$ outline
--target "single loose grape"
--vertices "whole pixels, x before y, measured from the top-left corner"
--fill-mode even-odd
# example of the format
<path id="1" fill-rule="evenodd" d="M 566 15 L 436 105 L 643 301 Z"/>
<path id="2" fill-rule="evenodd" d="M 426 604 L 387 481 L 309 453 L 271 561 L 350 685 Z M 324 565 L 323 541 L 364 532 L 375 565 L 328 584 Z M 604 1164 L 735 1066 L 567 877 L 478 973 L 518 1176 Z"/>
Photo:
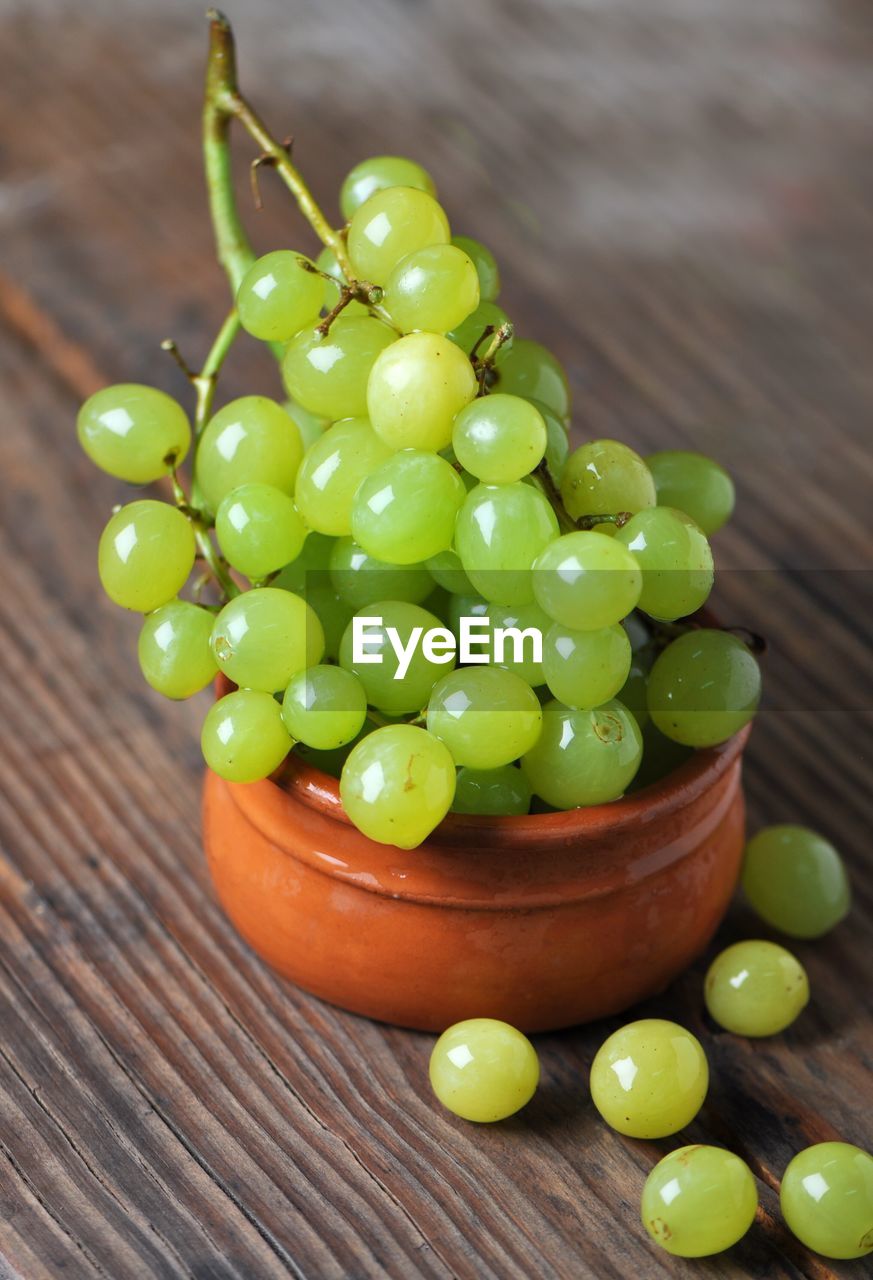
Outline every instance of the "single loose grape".
<path id="1" fill-rule="evenodd" d="M 704 992 L 707 1009 L 714 1020 L 726 1030 L 738 1035 L 757 1037 L 776 1035 L 794 1022 L 809 1000 L 809 983 L 803 966 L 784 948 L 768 941 L 749 940 L 735 944 L 722 951 L 712 963 L 705 978 Z"/>
<path id="2" fill-rule="evenodd" d="M 444 211 L 435 199 L 426 192 L 408 187 L 390 187 L 374 193 L 353 213 L 348 232 L 348 254 L 358 279 L 384 286 L 398 263 L 410 254 L 432 245 L 448 243 L 450 238 L 449 224 Z"/>
<path id="3" fill-rule="evenodd" d="M 555 621 L 576 630 L 598 630 L 621 621 L 636 606 L 642 587 L 642 575 L 636 560 L 624 546 L 590 531 L 579 531 L 564 535 L 546 546 L 533 565 L 533 590 L 540 607 Z"/>
<path id="4" fill-rule="evenodd" d="M 545 679 L 542 661 L 536 661 L 536 637 L 540 637 L 540 647 L 552 622 L 535 602 L 514 606 L 502 605 L 489 601 L 485 615 L 490 625 L 490 635 L 488 653 L 491 664 L 512 672 L 533 687 L 543 684 Z M 512 631 L 519 632 L 518 636 L 513 636 Z M 501 637 L 500 631 L 508 633 Z"/>
<path id="5" fill-rule="evenodd" d="M 132 484 L 145 484 L 153 482 L 183 461 L 190 446 L 191 431 L 187 416 L 177 401 L 158 389 L 138 384 L 119 384 L 104 388 L 90 396 L 80 408 L 77 420 L 77 431 L 80 445 L 95 464 L 108 474 Z"/>
<path id="6" fill-rule="evenodd" d="M 544 456 L 547 441 L 546 426 L 541 414 L 530 402 L 516 396 L 495 393 L 474 401 L 461 410 L 454 422 L 452 442 L 457 459 L 468 472 L 486 484 L 502 484 L 520 480 L 534 470 Z"/>
<path id="7" fill-rule="evenodd" d="M 369 704 L 388 715 L 402 715 L 425 708 L 436 681 L 454 666 L 454 639 L 435 616 L 419 606 L 393 600 L 375 602 L 354 616 L 342 639 L 339 656 L 340 665 L 355 674 L 364 686 Z M 424 636 L 431 631 L 444 634 L 447 642 L 439 655 L 430 656 L 421 642 Z M 361 634 L 359 658 L 355 657 L 355 623 Z M 398 652 L 398 648 L 408 655 L 404 659 Z"/>
<path id="8" fill-rule="evenodd" d="M 450 243 L 462 250 L 474 263 L 479 282 L 481 300 L 487 302 L 494 302 L 499 294 L 500 286 L 500 278 L 498 265 L 492 253 L 482 242 L 467 236 L 453 236 Z"/>
<path id="9" fill-rule="evenodd" d="M 407 334 L 382 351 L 373 364 L 366 390 L 366 404 L 373 430 L 393 449 L 414 448 L 439 451 L 451 443 L 453 421 L 458 412 L 476 396 L 477 384 L 472 365 L 461 349 L 446 337 L 428 333 Z"/>
<path id="10" fill-rule="evenodd" d="M 873 1156 L 858 1147 L 842 1142 L 826 1142 L 806 1148 L 792 1159 L 783 1176 L 780 1194 L 781 1211 L 790 1230 L 808 1248 L 826 1257 L 836 1259 L 854 1259 L 873 1253 Z"/>
<path id="11" fill-rule="evenodd" d="M 681 510 L 694 520 L 706 535 L 710 536 L 725 524 L 732 514 L 735 496 L 733 483 L 728 473 L 714 460 L 695 452 L 675 450 L 668 450 L 649 455 L 645 460 L 654 480 L 659 504 Z"/>
<path id="12" fill-rule="evenodd" d="M 511 816 L 528 814 L 531 798 L 531 789 L 526 777 L 519 768 L 511 763 L 498 768 L 483 770 L 464 767 L 458 770 L 455 795 L 452 805 L 452 813 L 486 816 Z"/>
<path id="13" fill-rule="evenodd" d="M 321 624 L 314 611 L 301 597 L 284 590 L 268 587 L 246 591 L 228 602 L 214 620 L 211 642 L 216 661 L 226 676 L 241 687 L 269 692 L 284 690 L 296 673 L 319 662 L 324 652 L 324 636 Z"/>
<path id="14" fill-rule="evenodd" d="M 461 249 L 447 244 L 435 244 L 418 250 L 401 259 L 388 278 L 385 288 L 383 302 L 394 324 L 405 334 L 418 329 L 443 334 L 458 327 L 479 305 L 479 283 L 474 264 Z"/>
<path id="15" fill-rule="evenodd" d="M 531 569 L 538 556 L 554 542 L 558 534 L 558 523 L 552 507 L 539 489 L 521 482 L 496 486 L 479 485 L 468 494 L 458 515 L 455 531 L 455 547 L 470 581 L 477 592 L 493 602 L 508 605 L 526 604 L 532 600 L 536 584 Z"/>
<path id="16" fill-rule="evenodd" d="M 380 353 L 395 342 L 396 332 L 378 319 L 369 315 L 346 316 L 342 313 L 331 325 L 327 334 L 322 334 L 318 328 L 301 330 L 288 344 L 283 358 L 282 377 L 289 394 L 305 408 L 311 412 L 333 420 L 367 416 L 367 386 L 371 371 Z"/>
<path id="17" fill-rule="evenodd" d="M 550 408 L 561 418 L 566 418 L 570 411 L 570 396 L 566 373 L 557 358 L 538 342 L 525 339 L 516 339 L 510 348 L 504 346 L 497 355 L 494 390 L 520 396 L 542 402 Z"/>
<path id="18" fill-rule="evenodd" d="M 548 803 L 562 809 L 608 803 L 623 795 L 639 768 L 642 755 L 642 737 L 632 715 L 615 699 L 598 707 L 584 711 L 575 710 L 557 701 L 550 701 L 543 709 L 542 729 L 538 740 L 522 759 L 521 766 L 535 793 Z"/>
<path id="19" fill-rule="evenodd" d="M 494 333 L 504 325 L 509 324 L 509 318 L 503 308 L 492 302 L 480 302 L 476 309 L 461 323 L 445 335 L 469 356 L 475 347 L 479 355 L 483 354 Z M 511 348 L 513 340 L 511 336 L 500 349 L 507 350 Z"/>
<path id="20" fill-rule="evenodd" d="M 352 505 L 351 522 L 354 539 L 370 555 L 389 563 L 408 564 L 418 563 L 450 547 L 457 514 L 465 497 L 465 489 L 457 473 L 444 459 L 433 453 L 415 449 L 404 449 L 392 455 L 358 486 Z"/>
<path id="21" fill-rule="evenodd" d="M 422 602 L 432 593 L 433 585 L 430 574 L 422 564 L 398 565 L 379 560 L 369 555 L 350 538 L 336 539 L 332 548 L 329 562 L 330 580 L 340 597 L 350 605 L 355 612 L 381 599 L 417 604 Z"/>
<path id="22" fill-rule="evenodd" d="M 173 600 L 159 608 L 144 619 L 138 642 L 138 658 L 144 678 L 153 689 L 171 699 L 185 699 L 198 692 L 211 682 L 218 670 L 210 646 L 210 637 L 214 618 L 210 612 L 189 602 Z"/>
<path id="23" fill-rule="evenodd" d="M 208 509 L 214 513 L 225 495 L 243 483 L 269 483 L 287 494 L 293 494 L 295 477 L 304 451 L 297 424 L 278 403 L 264 396 L 246 396 L 228 403 L 210 419 L 199 442 L 195 464 L 196 480 Z"/>
<path id="24" fill-rule="evenodd" d="M 424 168 L 415 161 L 400 156 L 375 156 L 362 161 L 351 170 L 344 180 L 340 192 L 340 206 L 343 217 L 348 221 L 361 206 L 376 192 L 393 187 L 415 188 L 435 197 L 436 191 L 434 181 Z"/>
<path id="25" fill-rule="evenodd" d="M 650 1237 L 671 1255 L 682 1257 L 705 1257 L 721 1252 L 733 1246 L 745 1235 L 755 1218 L 758 1202 L 755 1180 L 747 1164 L 729 1151 L 714 1146 L 692 1145 L 675 1150 L 658 1162 L 647 1178 L 642 1195 L 641 1216 L 643 1224 Z"/>
<path id="26" fill-rule="evenodd" d="M 645 1019 L 628 1024 L 613 1033 L 598 1050 L 591 1067 L 590 1083 L 592 1098 L 599 1113 L 612 1128 L 627 1136 L 647 1139 L 662 1138 L 677 1132 L 692 1121 L 702 1106 L 709 1083 L 708 1064 L 700 1043 L 692 1033 L 675 1023 L 658 1019 Z"/>
<path id="27" fill-rule="evenodd" d="M 195 540 L 191 524 L 177 508 L 156 500 L 140 500 L 124 506 L 113 515 L 101 534 L 98 551 L 98 569 L 101 583 L 108 597 L 121 607 L 143 613 L 149 613 L 175 598 L 194 566 Z"/>
<path id="28" fill-rule="evenodd" d="M 747 647 L 731 633 L 709 629 L 695 629 L 671 642 L 654 663 L 648 682 L 648 705 L 652 721 L 663 734 L 687 746 L 708 747 L 724 742 L 748 723 L 754 716 L 760 699 L 761 679 L 758 663 Z"/>
<path id="29" fill-rule="evenodd" d="M 306 537 L 306 527 L 291 498 L 275 486 L 259 483 L 249 483 L 232 490 L 222 500 L 217 510 L 215 526 L 220 547 L 230 565 L 250 579 L 260 579 L 280 569 L 300 554 Z"/>
<path id="30" fill-rule="evenodd" d="M 289 250 L 276 250 L 257 259 L 243 277 L 237 295 L 237 307 L 241 326 L 252 336 L 265 341 L 287 342 L 304 326 L 314 322 L 321 308 L 323 297 L 323 280 L 313 263 L 303 255 Z"/>
<path id="31" fill-rule="evenodd" d="M 293 738 L 316 750 L 332 750 L 351 742 L 359 733 L 366 719 L 367 701 L 363 686 L 355 676 L 340 667 L 325 665 L 317 665 L 296 674 L 291 680 L 283 696 L 282 715 L 286 728 Z"/>
<path id="32" fill-rule="evenodd" d="M 488 1018 L 474 1018 L 455 1024 L 440 1036 L 431 1054 L 429 1072 L 431 1086 L 437 1098 L 447 1110 L 469 1121 L 491 1123 L 508 1118 L 528 1103 L 535 1093 L 539 1079 L 539 1061 L 533 1045 L 521 1032 L 504 1022 Z"/>
<path id="33" fill-rule="evenodd" d="M 543 674 L 553 696 L 568 706 L 582 710 L 598 706 L 615 697 L 623 687 L 630 670 L 632 655 L 630 642 L 623 627 L 615 625 L 594 631 L 576 631 L 554 622 L 545 632 L 543 644 Z"/>
<path id="34" fill-rule="evenodd" d="M 603 439 L 584 444 L 571 453 L 564 469 L 561 485 L 561 495 L 565 506 L 572 519 L 595 514 L 613 514 L 629 511 L 634 513 L 656 505 L 656 491 L 654 481 L 643 459 L 632 449 L 618 441 Z"/>
<path id="35" fill-rule="evenodd" d="M 642 570 L 642 589 L 637 607 L 654 618 L 672 620 L 687 616 L 703 606 L 711 591 L 714 579 L 713 556 L 706 537 L 695 523 L 681 511 L 659 506 L 641 511 L 615 533 L 615 539 L 628 548 Z"/>
<path id="36" fill-rule="evenodd" d="M 457 764 L 479 769 L 494 769 L 517 759 L 532 748 L 539 736 L 542 720 L 542 708 L 531 687 L 513 673 L 494 667 L 486 666 L 478 668 L 464 667 L 445 676 L 434 686 L 428 705 L 427 726 L 429 731 L 446 744 Z"/>
<path id="37" fill-rule="evenodd" d="M 284 726 L 279 705 L 269 693 L 248 689 L 231 692 L 212 705 L 204 721 L 201 737 L 202 752 L 209 768 L 226 780 L 241 783 L 255 782 L 269 776 L 282 762 L 292 747 L 292 740 Z"/>
<path id="38" fill-rule="evenodd" d="M 847 915 L 851 904 L 851 889 L 844 863 L 834 846 L 823 837 L 810 829 L 794 825 L 777 825 L 765 828 L 756 834 L 746 847 L 742 876 L 742 887 L 751 906 L 764 921 L 789 936 L 802 939 L 813 939 L 823 936 Z"/>
<path id="39" fill-rule="evenodd" d="M 304 456 L 297 477 L 295 492 L 297 507 L 311 529 L 336 537 L 350 534 L 352 503 L 361 482 L 392 456 L 392 451 L 372 430 L 365 418 L 348 418 L 329 427 Z"/>
<path id="40" fill-rule="evenodd" d="M 447 748 L 424 729 L 410 725 L 391 725 L 376 729 L 353 748 L 343 767 L 340 783 L 340 794 L 345 811 L 356 827 L 372 840 L 406 849 L 415 848 L 433 831 L 449 810 L 455 790 L 455 768 Z"/>
<path id="41" fill-rule="evenodd" d="M 324 273 L 332 278 L 324 281 L 323 302 L 326 311 L 330 311 L 339 303 L 341 286 L 348 283 L 340 265 L 333 252 L 325 246 L 321 251 L 316 259 L 316 266 Z M 352 299 L 343 309 L 342 314 L 347 317 L 369 314 L 369 308 L 363 303 Z"/>

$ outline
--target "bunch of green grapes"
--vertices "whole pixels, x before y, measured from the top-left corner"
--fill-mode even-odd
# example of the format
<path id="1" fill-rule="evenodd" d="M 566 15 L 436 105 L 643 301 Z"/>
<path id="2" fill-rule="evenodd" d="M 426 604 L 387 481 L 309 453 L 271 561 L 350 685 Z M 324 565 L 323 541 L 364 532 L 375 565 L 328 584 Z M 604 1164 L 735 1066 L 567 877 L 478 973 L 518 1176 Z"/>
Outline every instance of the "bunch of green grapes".
<path id="1" fill-rule="evenodd" d="M 714 581 L 709 536 L 730 516 L 732 484 L 719 465 L 694 453 L 670 452 L 644 459 L 620 441 L 596 439 L 570 451 L 568 378 L 556 357 L 536 341 L 516 336 L 499 302 L 499 268 L 485 244 L 453 234 L 430 175 L 411 159 L 378 156 L 355 167 L 343 184 L 339 202 L 346 226 L 314 260 L 293 249 L 278 249 L 254 261 L 239 285 L 235 310 L 242 329 L 280 352 L 285 401 L 253 393 L 214 409 L 201 377 L 194 431 L 180 403 L 147 385 L 110 386 L 88 399 L 79 416 L 79 438 L 88 455 L 109 474 L 139 486 L 171 477 L 174 503 L 144 497 L 116 510 L 99 541 L 99 576 L 112 601 L 144 615 L 138 657 L 147 683 L 170 698 L 188 698 L 223 674 L 233 687 L 206 712 L 201 744 L 209 768 L 234 783 L 254 783 L 278 770 L 291 751 L 339 777 L 342 802 L 352 821 L 370 838 L 408 848 L 423 841 L 449 811 L 495 816 L 527 813 L 531 802 L 560 809 L 607 803 L 667 772 L 694 749 L 722 743 L 750 720 L 759 701 L 757 660 L 733 634 L 681 624 L 704 604 Z M 455 657 L 464 617 L 482 623 L 479 653 Z M 500 644 L 506 627 L 542 637 L 542 653 Z M 372 618 L 367 655 L 355 652 L 357 630 Z M 191 491 L 184 489 L 180 467 L 192 455 Z M 440 652 L 420 643 L 431 632 L 443 638 Z"/>

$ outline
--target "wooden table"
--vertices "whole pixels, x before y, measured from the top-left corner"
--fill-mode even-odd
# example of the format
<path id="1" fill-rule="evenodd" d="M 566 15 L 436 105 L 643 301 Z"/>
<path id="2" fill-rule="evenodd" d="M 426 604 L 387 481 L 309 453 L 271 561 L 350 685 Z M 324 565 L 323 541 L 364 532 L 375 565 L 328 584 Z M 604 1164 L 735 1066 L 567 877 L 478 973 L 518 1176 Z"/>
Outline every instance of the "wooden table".
<path id="1" fill-rule="evenodd" d="M 641 449 L 696 446 L 721 458 L 738 477 L 738 517 L 719 539 L 721 614 L 769 636 L 768 695 L 747 761 L 750 822 L 806 821 L 835 839 L 852 867 L 856 906 L 849 920 L 824 942 L 795 947 L 810 973 L 814 1000 L 794 1030 L 758 1044 L 718 1032 L 701 1013 L 701 963 L 662 998 L 634 1012 L 677 1017 L 701 1035 L 714 1072 L 710 1098 L 687 1140 L 725 1142 L 746 1156 L 760 1176 L 765 1219 L 730 1254 L 691 1266 L 654 1250 L 637 1222 L 640 1187 L 654 1159 L 674 1144 L 626 1141 L 601 1124 L 587 1097 L 586 1067 L 614 1022 L 538 1039 L 544 1084 L 524 1114 L 493 1128 L 473 1128 L 446 1115 L 430 1097 L 425 1070 L 433 1038 L 375 1025 L 324 1006 L 275 979 L 233 934 L 209 892 L 198 836 L 199 724 L 205 704 L 170 706 L 143 687 L 134 658 L 136 623 L 99 596 L 94 565 L 96 537 L 122 487 L 96 473 L 75 445 L 76 401 L 107 380 L 150 380 L 182 396 L 185 385 L 157 344 L 171 334 L 193 362 L 202 356 L 227 304 L 208 235 L 198 154 L 198 110 L 205 32 L 197 5 L 49 1 L 3 9 L 0 315 L 2 319 L 0 805 L 2 954 L 0 1276 L 41 1277 L 460 1277 L 861 1276 L 870 1269 L 815 1260 L 780 1229 L 773 1186 L 794 1151 L 835 1136 L 873 1148 L 871 1109 L 871 556 L 869 534 L 873 217 L 869 7 L 849 0 L 570 3 L 508 0 L 236 5 L 244 84 L 278 132 L 298 134 L 297 158 L 326 201 L 354 160 L 381 150 L 415 154 L 433 171 L 456 227 L 489 241 L 504 264 L 504 300 L 520 331 L 553 345 L 574 381 L 576 438 L 616 435 Z M 279 184 L 265 175 L 265 212 L 252 220 L 260 247 L 309 243 Z M 235 350 L 221 394 L 276 388 L 275 373 L 249 343 Z M 739 908 L 717 942 L 763 931 Z M 240 181 L 251 150 L 240 143 Z"/>

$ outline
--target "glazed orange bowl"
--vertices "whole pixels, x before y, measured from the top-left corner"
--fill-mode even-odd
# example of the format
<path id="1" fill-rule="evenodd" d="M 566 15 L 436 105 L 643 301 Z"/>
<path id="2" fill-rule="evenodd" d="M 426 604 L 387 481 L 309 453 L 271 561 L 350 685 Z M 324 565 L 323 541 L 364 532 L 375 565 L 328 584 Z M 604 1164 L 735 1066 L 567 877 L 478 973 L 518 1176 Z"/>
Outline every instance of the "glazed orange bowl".
<path id="1" fill-rule="evenodd" d="M 491 1016 L 530 1032 L 557 1029 L 616 1013 L 666 987 L 705 948 L 725 913 L 739 876 L 744 840 L 744 801 L 740 775 L 748 727 L 720 747 L 699 751 L 666 778 L 607 805 L 539 815 L 497 818 L 449 815 L 421 846 L 409 852 L 374 842 L 357 830 L 343 812 L 336 780 L 291 756 L 278 782 L 230 783 L 209 772 L 205 780 L 203 830 L 209 867 L 219 899 L 237 930 L 269 965 L 305 990 L 352 1012 L 411 1028 L 438 1031 L 465 1017 Z"/>

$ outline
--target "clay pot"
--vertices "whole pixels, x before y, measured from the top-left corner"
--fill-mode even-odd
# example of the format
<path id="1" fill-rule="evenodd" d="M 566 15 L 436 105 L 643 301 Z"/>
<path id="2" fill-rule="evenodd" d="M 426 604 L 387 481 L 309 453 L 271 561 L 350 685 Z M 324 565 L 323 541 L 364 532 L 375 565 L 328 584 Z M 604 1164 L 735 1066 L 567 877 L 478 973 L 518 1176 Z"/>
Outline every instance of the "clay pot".
<path id="1" fill-rule="evenodd" d="M 270 780 L 248 785 L 230 784 L 208 773 L 204 798 L 204 836 L 209 865 L 219 898 L 237 929 L 265 961 L 301 987 L 348 1010 L 402 1026 L 437 1031 L 470 1016 L 493 1016 L 530 1032 L 558 1028 L 617 1013 L 664 988 L 705 948 L 726 910 L 738 877 L 745 833 L 741 759 L 748 728 L 720 747 L 699 752 L 666 779 L 609 805 L 530 817 L 484 818 L 450 815 L 423 845 L 410 852 L 373 842 L 352 827 L 341 808 L 337 781 L 292 758 L 282 788 Z"/>

